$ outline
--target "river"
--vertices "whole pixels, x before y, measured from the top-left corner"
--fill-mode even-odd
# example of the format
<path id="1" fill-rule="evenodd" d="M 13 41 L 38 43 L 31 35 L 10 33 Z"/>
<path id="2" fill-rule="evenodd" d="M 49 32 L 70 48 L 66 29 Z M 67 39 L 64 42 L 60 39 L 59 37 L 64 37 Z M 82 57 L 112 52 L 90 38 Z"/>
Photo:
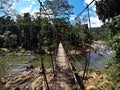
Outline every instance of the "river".
<path id="1" fill-rule="evenodd" d="M 85 65 L 85 61 L 88 60 L 89 62 L 89 67 L 95 69 L 99 69 L 100 70 L 105 68 L 107 63 L 112 60 L 113 60 L 113 59 L 115 56 L 115 51 L 114 51 L 109 47 L 102 43 L 93 42 L 92 44 L 96 46 L 98 48 L 96 48 L 91 52 L 86 54 L 86 57 L 81 59 L 76 59 L 79 60 L 74 62 L 76 63 L 74 63 L 77 69 L 81 68 L 82 66 L 82 69 Z"/>
<path id="2" fill-rule="evenodd" d="M 12 53 L 7 53 L 3 56 L 0 56 L 0 76 L 8 74 L 16 74 L 24 71 L 27 70 L 27 65 L 31 65 L 30 64 L 34 66 L 34 68 L 39 67 L 37 66 L 41 66 L 41 59 L 40 55 L 36 54 L 29 54 L 29 53 L 25 55 L 21 55 L 19 56 Z M 43 61 L 46 68 L 47 68 L 51 67 L 52 63 L 51 65 L 51 59 L 50 55 L 44 55 L 43 58 L 44 61 Z"/>

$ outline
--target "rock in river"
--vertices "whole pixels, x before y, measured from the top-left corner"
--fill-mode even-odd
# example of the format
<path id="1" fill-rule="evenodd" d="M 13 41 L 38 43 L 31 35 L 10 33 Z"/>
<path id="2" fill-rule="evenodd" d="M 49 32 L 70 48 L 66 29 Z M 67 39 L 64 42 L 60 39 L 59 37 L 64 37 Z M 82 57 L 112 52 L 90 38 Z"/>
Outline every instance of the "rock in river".
<path id="1" fill-rule="evenodd" d="M 1 84 L 3 88 L 4 86 L 4 89 L 2 90 L 46 90 L 46 85 L 43 73 L 42 74 L 42 69 L 43 68 L 39 67 L 34 69 L 33 70 L 21 72 L 22 73 L 12 75 L 8 75 L 3 77 L 0 77 L 0 86 Z M 46 76 L 49 86 L 53 87 L 51 85 L 51 84 L 53 80 L 53 75 L 51 67 L 50 69 L 46 70 Z"/>

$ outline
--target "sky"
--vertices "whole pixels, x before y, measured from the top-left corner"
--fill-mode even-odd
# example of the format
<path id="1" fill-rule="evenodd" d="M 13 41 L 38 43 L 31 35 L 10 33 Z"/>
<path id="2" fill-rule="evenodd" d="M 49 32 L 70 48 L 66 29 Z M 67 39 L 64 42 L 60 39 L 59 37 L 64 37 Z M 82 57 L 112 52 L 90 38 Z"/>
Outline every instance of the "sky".
<path id="1" fill-rule="evenodd" d="M 18 2 L 14 2 L 12 6 L 12 8 L 16 8 L 14 9 L 18 11 L 17 12 L 21 14 L 29 12 L 27 13 L 29 13 L 33 15 L 34 15 L 35 12 L 38 12 L 40 7 L 39 4 L 38 0 L 18 0 Z M 69 4 L 74 6 L 73 13 L 74 11 L 74 15 L 72 15 L 70 16 L 70 20 L 74 20 L 75 17 L 85 8 L 87 4 L 88 4 L 93 0 L 69 0 Z M 95 6 L 93 3 L 90 7 L 90 14 L 91 18 L 90 16 L 91 24 L 91 26 L 94 27 L 100 27 L 98 26 L 102 25 L 102 23 L 98 18 L 97 14 L 95 12 L 96 8 L 95 10 Z M 85 19 L 86 23 L 88 20 L 87 15 L 87 11 L 82 12 L 84 13 L 78 18 L 84 17 L 86 20 Z M 43 3 L 45 0 L 39 0 Z"/>

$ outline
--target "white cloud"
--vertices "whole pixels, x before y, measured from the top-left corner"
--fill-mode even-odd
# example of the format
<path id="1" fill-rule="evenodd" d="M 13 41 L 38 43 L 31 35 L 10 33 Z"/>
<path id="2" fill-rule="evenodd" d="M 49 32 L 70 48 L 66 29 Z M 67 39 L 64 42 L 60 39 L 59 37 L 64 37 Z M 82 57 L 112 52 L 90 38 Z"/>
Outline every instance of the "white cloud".
<path id="1" fill-rule="evenodd" d="M 36 9 L 30 12 L 32 13 L 30 13 L 35 19 L 37 17 L 36 14 L 37 13 L 40 11 Z"/>
<path id="2" fill-rule="evenodd" d="M 99 27 L 104 24 L 102 22 L 101 19 L 100 21 L 97 15 L 95 14 L 97 13 L 90 12 L 90 17 L 91 27 Z M 88 15 L 86 16 L 80 16 L 79 18 L 79 22 L 80 20 L 82 24 L 87 23 L 85 24 L 89 24 Z"/>
<path id="3" fill-rule="evenodd" d="M 91 23 L 91 27 L 99 27 L 103 24 L 102 21 L 99 20 L 98 16 L 94 16 L 96 17 L 90 17 Z"/>
<path id="4" fill-rule="evenodd" d="M 92 8 L 95 13 L 96 10 L 96 6 L 95 6 Z"/>
<path id="5" fill-rule="evenodd" d="M 89 4 L 94 0 L 84 0 L 85 4 Z M 94 2 L 90 5 L 93 6 L 94 6 Z"/>
<path id="6" fill-rule="evenodd" d="M 37 12 L 38 12 L 40 11 L 36 9 L 36 10 L 31 11 L 31 15 L 32 15 Z"/>
<path id="7" fill-rule="evenodd" d="M 84 0 L 85 4 L 89 4 L 94 0 Z M 95 1 L 101 1 L 99 0 L 95 0 L 92 4 L 93 7 L 95 3 Z"/>
<path id="8" fill-rule="evenodd" d="M 53 12 L 49 9 L 47 9 L 45 8 L 46 11 L 45 12 L 43 8 L 41 11 L 41 17 L 44 18 L 48 18 L 51 17 L 49 18 L 54 18 Z M 36 18 L 36 13 L 40 13 L 39 9 L 35 8 L 33 8 L 35 9 L 31 11 L 30 14 L 34 17 Z M 47 13 L 46 14 L 46 12 L 47 12 Z M 48 16 L 48 15 L 49 15 L 50 16 Z"/>
<path id="9" fill-rule="evenodd" d="M 41 17 L 45 18 L 45 17 L 49 18 L 50 17 L 50 18 L 54 18 L 54 15 L 51 9 L 47 9 L 45 8 L 46 11 L 45 12 L 43 8 L 41 11 Z M 46 14 L 46 12 L 47 12 L 47 13 Z M 48 16 L 48 15 L 49 15 L 49 16 Z"/>
<path id="10" fill-rule="evenodd" d="M 85 3 L 88 4 L 93 0 L 84 0 Z"/>
<path id="11" fill-rule="evenodd" d="M 32 1 L 32 4 L 36 4 L 36 2 L 34 1 Z"/>
<path id="12" fill-rule="evenodd" d="M 32 7 L 32 5 L 29 6 L 21 9 L 21 13 L 26 13 L 31 11 Z"/>
<path id="13" fill-rule="evenodd" d="M 77 15 L 70 15 L 70 20 L 74 20 L 76 16 Z"/>
<path id="14" fill-rule="evenodd" d="M 96 10 L 95 1 L 89 6 L 95 13 Z M 92 2 L 94 0 L 86 0 L 84 1 L 85 5 L 86 6 Z M 96 0 L 97 1 L 99 0 Z"/>
<path id="15" fill-rule="evenodd" d="M 91 27 L 99 27 L 103 24 L 102 21 L 100 21 L 97 14 L 96 13 L 96 6 L 94 5 L 95 3 L 95 1 L 90 5 L 91 10 L 90 8 L 90 17 L 91 23 Z M 86 4 L 90 4 L 93 0 L 84 0 L 85 5 Z M 100 0 L 95 0 L 97 1 L 98 1 Z"/>

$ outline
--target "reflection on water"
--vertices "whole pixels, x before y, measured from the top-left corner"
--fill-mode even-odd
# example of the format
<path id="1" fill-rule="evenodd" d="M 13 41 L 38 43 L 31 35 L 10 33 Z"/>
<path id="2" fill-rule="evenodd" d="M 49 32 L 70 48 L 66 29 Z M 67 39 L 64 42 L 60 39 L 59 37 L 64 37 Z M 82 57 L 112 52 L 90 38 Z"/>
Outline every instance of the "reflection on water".
<path id="1" fill-rule="evenodd" d="M 16 74 L 26 70 L 26 68 L 27 64 L 20 63 L 12 62 L 7 64 L 9 65 L 8 66 L 12 69 L 7 69 L 7 73 L 10 74 Z M 11 68 L 12 66 L 13 68 Z M 15 67 L 13 67 L 13 66 L 14 66 Z"/>
<path id="2" fill-rule="evenodd" d="M 0 56 L 0 76 L 2 76 L 6 74 L 16 74 L 29 69 L 26 67 L 29 67 L 30 64 L 35 68 L 41 65 L 41 56 L 39 54 L 31 55 L 27 55 L 23 56 L 25 55 L 19 56 L 13 54 L 9 54 L 8 56 L 8 54 L 4 56 Z M 51 64 L 51 59 L 50 55 L 45 54 L 43 57 L 44 66 L 47 68 L 51 67 L 52 63 Z"/>
<path id="3" fill-rule="evenodd" d="M 96 69 L 104 69 L 107 63 L 108 62 L 114 58 L 115 54 L 115 52 L 111 50 L 106 47 L 104 46 L 106 45 L 101 44 L 99 45 L 98 43 L 98 47 L 95 51 L 91 51 L 93 52 L 87 54 L 85 59 L 80 60 L 82 59 L 76 59 L 79 60 L 74 62 L 74 63 L 77 68 L 82 67 L 84 68 L 85 64 L 85 61 L 88 60 L 90 61 L 89 67 Z M 102 53 L 101 55 L 99 52 L 100 50 Z"/>
<path id="4" fill-rule="evenodd" d="M 98 69 L 104 69 L 105 66 L 109 60 L 113 60 L 112 59 L 114 56 L 115 55 L 111 53 L 107 53 L 107 52 L 102 55 L 97 54 L 99 53 L 91 52 L 88 56 L 87 54 L 87 59 L 91 60 L 90 61 L 90 67 Z"/>
<path id="5" fill-rule="evenodd" d="M 39 61 L 34 59 L 36 59 L 36 57 L 32 55 L 19 56 L 12 54 L 7 54 L 4 56 L 0 56 L 0 76 L 2 76 L 8 74 L 17 74 L 18 73 L 26 70 L 26 66 L 30 63 L 32 63 L 34 61 L 34 62 L 38 62 Z"/>
<path id="6" fill-rule="evenodd" d="M 113 52 L 110 48 L 109 50 L 106 45 L 102 44 L 97 44 L 97 48 L 98 47 L 95 52 L 92 52 L 87 55 L 87 59 L 90 60 L 90 67 L 98 69 L 104 69 L 106 64 L 107 64 L 108 61 L 113 59 L 114 55 L 115 57 L 114 50 Z M 100 52 L 101 52 L 101 53 L 100 54 Z"/>

